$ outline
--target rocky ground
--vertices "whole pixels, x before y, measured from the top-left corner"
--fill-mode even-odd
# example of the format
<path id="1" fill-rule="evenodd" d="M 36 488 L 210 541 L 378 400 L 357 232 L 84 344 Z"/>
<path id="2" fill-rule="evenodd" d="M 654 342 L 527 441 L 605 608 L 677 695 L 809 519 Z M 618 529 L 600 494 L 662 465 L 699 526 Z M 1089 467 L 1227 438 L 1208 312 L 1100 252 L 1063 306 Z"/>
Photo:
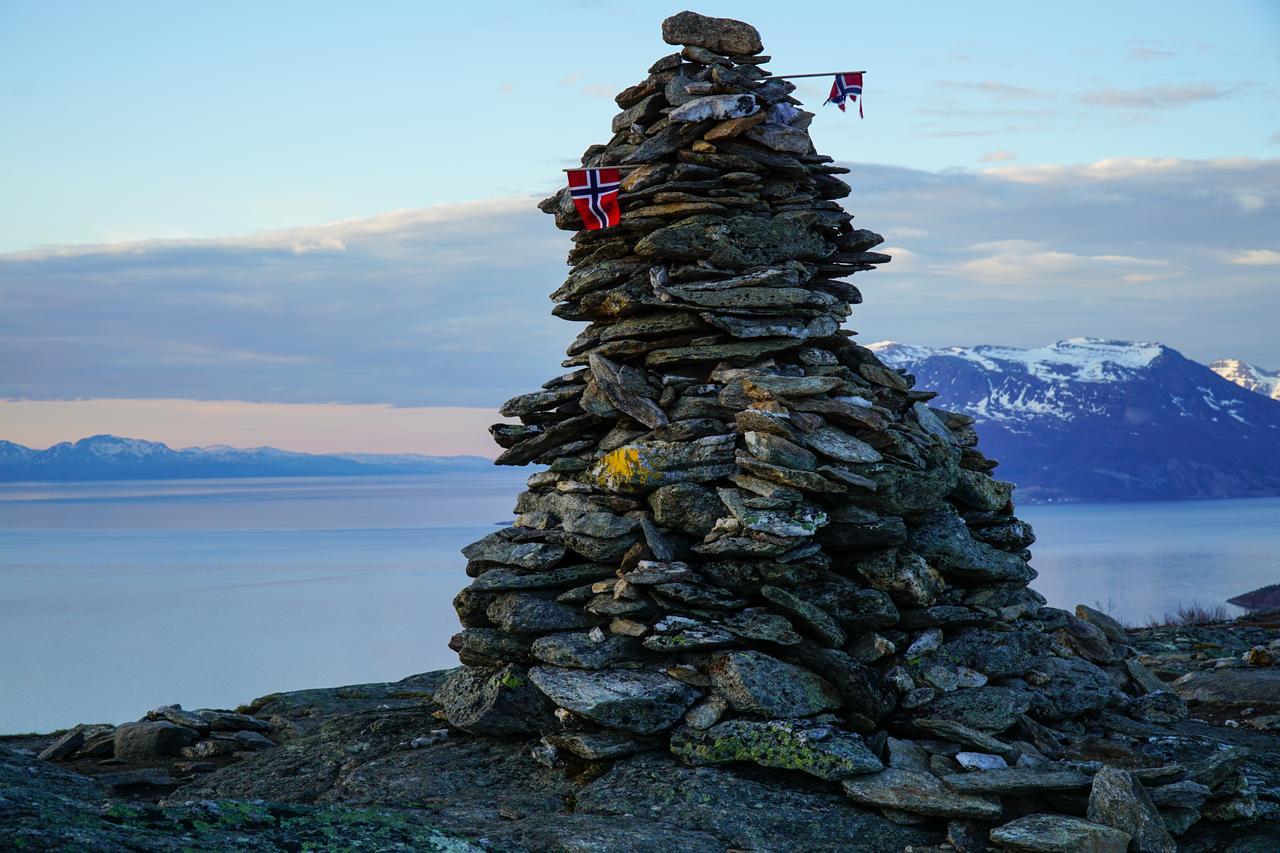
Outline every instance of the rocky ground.
<path id="1" fill-rule="evenodd" d="M 1130 630 L 1126 639 L 1146 666 L 1188 702 L 1192 717 L 1169 723 L 1141 722 L 1107 712 L 1084 720 L 1068 751 L 1051 765 L 1006 767 L 992 752 L 929 740 L 886 739 L 878 756 L 889 769 L 855 777 L 857 790 L 846 792 L 804 773 L 737 764 L 704 766 L 658 751 L 587 761 L 566 753 L 552 762 L 539 741 L 476 737 L 444 726 L 432 694 L 448 672 L 426 673 L 399 682 L 269 695 L 232 712 L 157 709 L 137 723 L 0 739 L 0 848 L 9 849 L 124 850 L 650 850 L 982 850 L 1125 849 L 1112 837 L 1096 837 L 1107 809 L 1138 809 L 1150 801 L 1165 824 L 1180 830 L 1178 850 L 1273 850 L 1280 846 L 1280 668 L 1271 665 L 1280 641 L 1280 614 L 1271 612 L 1217 625 Z M 1158 849 L 1138 835 L 1130 849 Z M 956 819 L 957 803 L 972 816 Z"/>

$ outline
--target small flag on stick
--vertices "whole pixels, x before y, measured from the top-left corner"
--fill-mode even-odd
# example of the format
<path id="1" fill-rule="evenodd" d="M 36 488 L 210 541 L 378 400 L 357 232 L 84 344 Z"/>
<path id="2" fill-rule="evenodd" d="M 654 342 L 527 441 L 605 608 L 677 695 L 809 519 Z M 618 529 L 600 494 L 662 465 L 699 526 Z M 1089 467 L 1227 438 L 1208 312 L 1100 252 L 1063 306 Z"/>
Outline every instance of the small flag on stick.
<path id="1" fill-rule="evenodd" d="M 587 230 L 596 230 L 618 225 L 621 215 L 618 197 L 620 170 L 616 168 L 590 168 L 568 171 L 568 182 L 571 196 Z"/>
<path id="2" fill-rule="evenodd" d="M 859 106 L 859 117 L 863 118 L 862 104 L 863 72 L 857 72 L 836 73 L 829 96 L 825 103 L 835 103 L 843 113 L 846 109 L 845 102 L 846 98 L 857 101 Z"/>

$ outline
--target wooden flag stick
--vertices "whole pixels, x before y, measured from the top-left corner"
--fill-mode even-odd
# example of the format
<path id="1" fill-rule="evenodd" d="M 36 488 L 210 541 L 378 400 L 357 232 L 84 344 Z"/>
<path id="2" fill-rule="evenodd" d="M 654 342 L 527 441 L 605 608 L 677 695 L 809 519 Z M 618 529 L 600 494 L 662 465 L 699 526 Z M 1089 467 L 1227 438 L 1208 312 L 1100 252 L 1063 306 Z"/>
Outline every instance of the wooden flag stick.
<path id="1" fill-rule="evenodd" d="M 868 73 L 864 71 L 844 71 L 842 72 L 810 73 L 806 74 L 778 75 L 770 75 L 764 79 L 793 79 L 819 77 L 829 77 L 841 74 L 864 74 Z"/>
<path id="2" fill-rule="evenodd" d="M 629 169 L 634 169 L 645 164 L 629 164 L 627 165 L 614 165 L 580 166 L 561 169 L 565 172 L 598 169 L 616 169 L 620 170 Z"/>

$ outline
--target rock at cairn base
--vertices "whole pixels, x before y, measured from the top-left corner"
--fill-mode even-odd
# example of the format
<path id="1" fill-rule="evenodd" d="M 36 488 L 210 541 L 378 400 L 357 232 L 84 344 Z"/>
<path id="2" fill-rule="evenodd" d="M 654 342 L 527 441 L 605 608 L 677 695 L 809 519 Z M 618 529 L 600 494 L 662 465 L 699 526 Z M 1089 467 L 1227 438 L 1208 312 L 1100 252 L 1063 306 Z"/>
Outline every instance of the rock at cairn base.
<path id="1" fill-rule="evenodd" d="M 1150 689 L 1132 680 L 1121 628 L 1093 610 L 1078 617 L 1050 607 L 1029 587 L 1031 528 L 1013 516 L 1010 484 L 993 479 L 968 417 L 928 405 L 935 395 L 886 365 L 841 326 L 862 297 L 848 277 L 887 262 L 880 235 L 858 227 L 837 201 L 851 192 L 831 158 L 817 153 L 807 133 L 811 120 L 787 82 L 766 76 L 759 33 L 744 23 L 683 12 L 663 23 L 663 38 L 682 50 L 656 60 L 645 79 L 619 94 L 612 138 L 585 151 L 583 167 L 623 165 L 620 225 L 588 232 L 564 189 L 539 205 L 562 229 L 576 231 L 567 279 L 552 294 L 555 316 L 586 324 L 567 349 L 566 373 L 503 405 L 502 415 L 520 420 L 492 427 L 504 464 L 545 464 L 517 500 L 515 523 L 465 548 L 472 583 L 454 599 L 463 630 L 452 641 L 467 668 L 437 693 L 451 725 L 474 733 L 543 737 L 540 755 L 607 756 L 660 744 L 692 764 L 750 763 L 806 773 L 841 786 L 851 799 L 895 815 L 996 821 L 1003 796 L 1024 796 L 1025 780 L 1054 779 L 1079 798 L 1090 781 L 1080 768 L 1055 764 L 1079 718 L 1129 706 Z M 1028 838 L 1088 839 L 1103 850 L 1126 834 L 1076 818 L 1032 815 L 993 833 L 994 842 L 1016 849 Z"/>

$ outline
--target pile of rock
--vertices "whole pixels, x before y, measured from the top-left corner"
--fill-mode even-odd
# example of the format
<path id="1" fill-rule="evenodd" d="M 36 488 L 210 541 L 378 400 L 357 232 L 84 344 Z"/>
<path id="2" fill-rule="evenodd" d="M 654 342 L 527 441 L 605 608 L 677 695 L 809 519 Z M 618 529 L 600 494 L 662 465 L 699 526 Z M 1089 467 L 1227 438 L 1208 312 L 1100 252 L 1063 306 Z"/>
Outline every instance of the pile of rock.
<path id="1" fill-rule="evenodd" d="M 116 726 L 81 724 L 69 729 L 41 751 L 37 758 L 73 765 L 116 787 L 159 789 L 175 788 L 193 775 L 213 771 L 227 762 L 276 745 L 292 734 L 291 726 L 284 720 L 271 721 L 227 710 L 207 709 L 188 711 L 175 704 L 159 707 L 147 713 L 141 720 Z"/>
<path id="2" fill-rule="evenodd" d="M 883 238 L 854 225 L 837 200 L 851 192 L 831 158 L 816 152 L 792 84 L 766 75 L 759 36 L 750 25 L 683 12 L 663 22 L 663 38 L 682 50 L 657 60 L 644 80 L 620 93 L 611 141 L 586 150 L 583 166 L 623 166 L 620 226 L 586 232 L 566 190 L 541 204 L 562 229 L 576 230 L 567 280 L 552 295 L 557 317 L 589 323 L 568 348 L 567 373 L 501 407 L 520 423 L 493 426 L 502 464 L 542 464 L 517 502 L 515 523 L 465 548 L 472 583 L 454 599 L 464 629 L 451 643 L 465 665 L 436 694 L 450 725 L 479 735 L 538 735 L 541 761 L 607 760 L 649 749 L 666 749 L 695 764 L 749 763 L 802 772 L 840 784 L 850 799 L 907 822 L 939 818 L 992 823 L 1052 807 L 1066 814 L 1020 817 L 990 836 L 1002 845 L 1037 850 L 1026 838 L 1064 833 L 1103 849 L 1122 849 L 1131 836 L 1165 850 L 1167 821 L 1177 830 L 1216 789 L 1175 766 L 1134 774 L 1071 758 L 1088 720 L 1120 710 L 1146 723 L 1186 716 L 1183 703 L 1137 660 L 1120 626 L 1096 610 L 1055 610 L 1030 588 L 1032 529 L 1013 515 L 1011 484 L 994 479 L 968 416 L 929 406 L 934 393 L 913 388 L 913 377 L 888 368 L 841 326 L 862 296 L 845 278 L 890 260 L 872 250 Z"/>

